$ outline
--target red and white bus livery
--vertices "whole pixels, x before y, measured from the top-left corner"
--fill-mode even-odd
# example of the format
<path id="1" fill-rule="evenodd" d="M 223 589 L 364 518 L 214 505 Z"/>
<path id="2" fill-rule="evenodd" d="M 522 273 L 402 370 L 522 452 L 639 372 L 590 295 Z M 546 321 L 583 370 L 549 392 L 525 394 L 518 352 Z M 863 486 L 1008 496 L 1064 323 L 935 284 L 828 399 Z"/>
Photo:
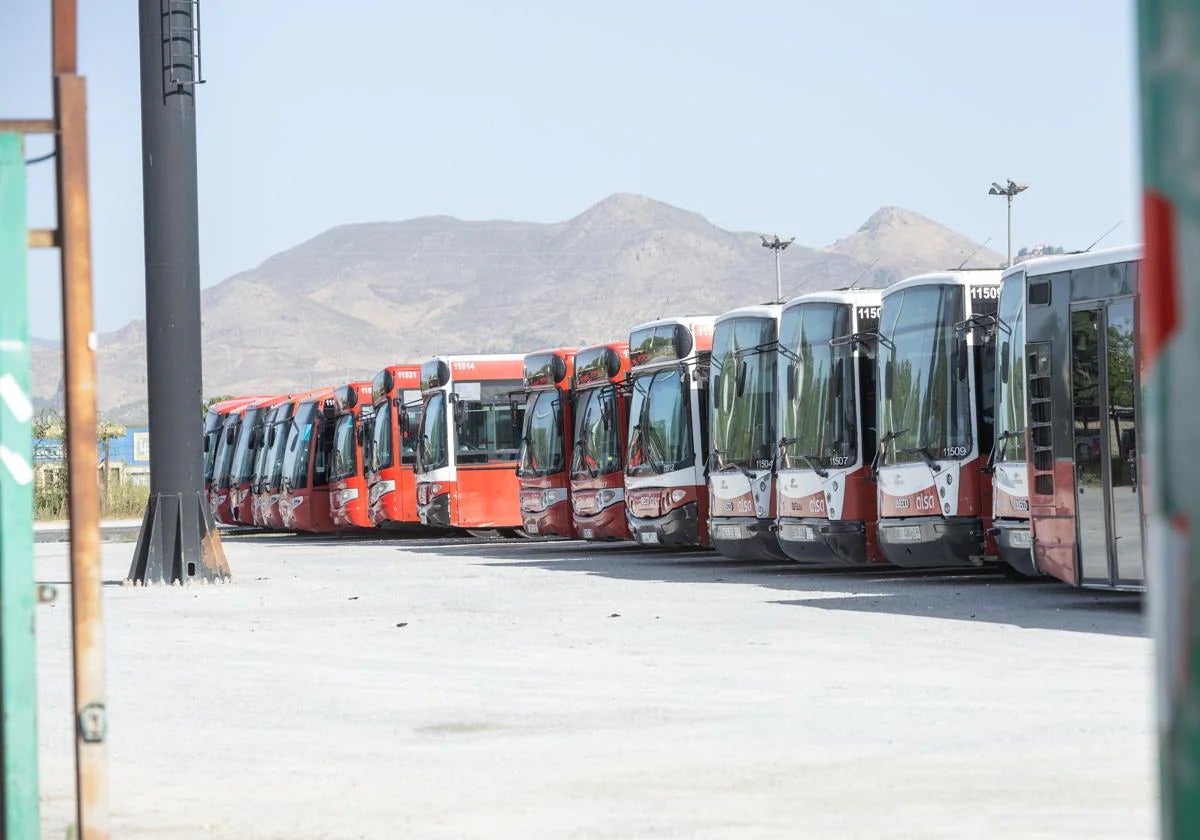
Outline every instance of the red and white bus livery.
<path id="1" fill-rule="evenodd" d="M 570 502 L 569 459 L 573 449 L 572 384 L 575 349 L 551 349 L 525 355 L 523 366 L 523 386 L 526 398 L 517 475 L 520 487 L 520 504 L 523 530 L 530 535 L 576 537 Z"/>
<path id="2" fill-rule="evenodd" d="M 880 446 L 877 464 L 880 548 L 888 561 L 904 567 L 979 565 L 999 559 L 989 532 L 992 517 L 991 478 L 982 471 L 993 443 L 994 379 L 994 325 L 999 293 L 1000 270 L 958 271 L 924 274 L 898 283 L 883 291 L 877 346 Z"/>
<path id="3" fill-rule="evenodd" d="M 333 426 L 328 459 L 329 503 L 332 522 L 335 527 L 347 529 L 372 527 L 368 506 L 368 496 L 364 452 L 370 447 L 364 445 L 373 426 L 372 384 L 366 381 L 356 381 L 336 388 L 334 415 L 329 421 Z"/>
<path id="4" fill-rule="evenodd" d="M 230 512 L 232 524 L 247 526 L 254 524 L 254 501 L 252 491 L 259 454 L 265 449 L 264 430 L 269 417 L 276 407 L 288 399 L 286 395 L 257 400 L 245 409 L 240 426 L 231 464 L 229 488 L 230 498 Z"/>
<path id="5" fill-rule="evenodd" d="M 789 301 L 782 310 L 778 350 L 779 440 L 777 524 L 779 544 L 788 557 L 801 562 L 861 564 L 885 562 L 878 548 L 876 487 L 871 467 L 876 447 L 875 333 L 879 324 L 881 291 L 865 289 L 810 293 Z"/>
<path id="6" fill-rule="evenodd" d="M 1023 264 L 1026 290 L 1025 367 L 1028 414 L 1028 485 L 1033 554 L 1038 571 L 1077 586 L 1137 590 L 1145 587 L 1143 496 L 1138 468 L 1140 394 L 1138 314 L 1141 248 L 1136 246 L 1086 253 L 1038 258 Z"/>
<path id="7" fill-rule="evenodd" d="M 707 381 L 714 322 L 710 315 L 661 319 L 634 327 L 629 339 L 631 395 L 627 455 L 625 469 L 625 498 L 631 534 L 641 545 L 708 546 L 708 493 L 705 482 L 705 459 L 707 451 Z"/>
<path id="8" fill-rule="evenodd" d="M 414 472 L 415 444 L 420 415 L 421 401 L 419 365 L 392 365 L 377 373 L 372 381 L 371 396 L 374 414 L 364 455 L 366 467 L 370 521 L 377 527 L 392 528 L 418 524 Z"/>
<path id="9" fill-rule="evenodd" d="M 521 390 L 524 355 L 461 355 L 430 358 L 421 367 L 422 410 L 418 432 L 415 472 L 418 516 L 421 524 L 475 530 L 518 529 L 522 526 L 516 465 L 523 407 L 511 412 L 511 395 Z"/>
<path id="10" fill-rule="evenodd" d="M 576 533 L 586 540 L 630 540 L 629 524 L 625 512 L 624 454 L 627 443 L 629 407 L 629 390 L 625 382 L 629 369 L 628 345 L 622 341 L 581 349 L 574 357 L 575 410 L 574 445 L 571 457 L 570 496 Z"/>
<path id="11" fill-rule="evenodd" d="M 776 361 L 780 306 L 772 304 L 742 307 L 719 316 L 714 323 L 709 380 L 710 413 L 709 418 L 710 449 L 708 462 L 709 530 L 711 543 L 721 554 L 738 559 L 785 560 L 775 534 L 775 455 L 778 445 L 776 430 Z"/>

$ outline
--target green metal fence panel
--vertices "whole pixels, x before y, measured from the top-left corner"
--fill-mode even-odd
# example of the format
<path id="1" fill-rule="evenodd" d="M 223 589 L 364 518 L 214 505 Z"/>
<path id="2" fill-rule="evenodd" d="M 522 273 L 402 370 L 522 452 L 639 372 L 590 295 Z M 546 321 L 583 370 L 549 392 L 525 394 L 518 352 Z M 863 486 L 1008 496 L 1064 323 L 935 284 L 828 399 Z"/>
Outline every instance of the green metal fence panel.
<path id="1" fill-rule="evenodd" d="M 1151 612 L 1157 646 L 1162 835 L 1167 838 L 1200 838 L 1200 538 L 1200 481 L 1196 481 L 1196 449 L 1200 434 L 1200 254 L 1200 145 L 1197 141 L 1200 108 L 1200 3 L 1196 0 L 1138 0 L 1138 18 L 1143 161 L 1145 258 L 1140 281 L 1141 358 L 1146 374 L 1144 456 L 1147 475 L 1149 585 Z"/>
<path id="2" fill-rule="evenodd" d="M 5 838 L 34 838 L 39 836 L 34 624 L 35 595 L 33 561 L 33 489 L 30 379 L 26 271 L 28 240 L 26 213 L 26 181 L 22 137 L 14 134 L 0 134 L 0 707 L 3 716 L 0 743 L 4 784 L 0 787 L 1 833 Z"/>

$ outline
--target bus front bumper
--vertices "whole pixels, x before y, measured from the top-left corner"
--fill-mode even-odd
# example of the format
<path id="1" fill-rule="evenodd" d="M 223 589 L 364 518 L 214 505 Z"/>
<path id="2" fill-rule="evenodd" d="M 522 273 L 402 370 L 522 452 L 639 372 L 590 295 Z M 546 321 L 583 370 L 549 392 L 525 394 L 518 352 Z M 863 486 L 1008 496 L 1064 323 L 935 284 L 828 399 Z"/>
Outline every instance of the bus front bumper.
<path id="1" fill-rule="evenodd" d="M 984 551 L 984 535 L 981 519 L 973 517 L 914 517 L 880 519 L 878 530 L 879 544 L 884 557 L 895 565 L 907 568 L 948 567 L 965 567 L 981 565 Z"/>
<path id="2" fill-rule="evenodd" d="M 445 493 L 432 498 L 428 504 L 418 507 L 418 514 L 421 524 L 436 527 L 450 527 L 451 523 L 450 515 L 449 494 Z"/>
<path id="3" fill-rule="evenodd" d="M 647 546 L 680 547 L 696 547 L 701 545 L 700 526 L 697 502 L 691 502 L 673 510 L 659 518 L 636 518 L 628 515 L 629 528 L 633 537 L 639 544 Z"/>
<path id="4" fill-rule="evenodd" d="M 722 555 L 733 559 L 748 560 L 787 560 L 787 556 L 781 547 L 774 531 L 774 521 L 747 517 L 714 517 L 711 521 L 710 535 L 713 547 Z"/>

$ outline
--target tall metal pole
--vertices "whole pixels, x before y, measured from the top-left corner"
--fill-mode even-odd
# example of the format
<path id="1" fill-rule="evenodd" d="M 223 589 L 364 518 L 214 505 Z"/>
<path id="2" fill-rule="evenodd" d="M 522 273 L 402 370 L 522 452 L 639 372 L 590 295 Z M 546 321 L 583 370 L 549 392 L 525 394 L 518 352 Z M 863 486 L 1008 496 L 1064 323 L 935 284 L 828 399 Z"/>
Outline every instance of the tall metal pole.
<path id="1" fill-rule="evenodd" d="M 782 300 L 781 267 L 781 249 L 775 249 L 776 279 L 776 296 L 775 300 L 778 302 Z"/>
<path id="2" fill-rule="evenodd" d="M 74 0 L 55 0 L 53 7 L 53 57 L 55 110 L 58 129 L 56 158 L 62 294 L 69 519 L 71 534 L 71 558 L 78 835 L 82 840 L 101 840 L 108 837 L 108 802 L 102 592 L 99 538 L 100 506 L 97 461 L 95 370 L 95 338 L 92 300 L 85 83 L 76 73 L 76 5 Z"/>
<path id="3" fill-rule="evenodd" d="M 1180 456 L 1194 450 L 1200 431 L 1200 287 L 1200 166 L 1192 133 L 1185 129 L 1200 119 L 1200 89 L 1194 84 L 1200 64 L 1200 6 L 1192 0 L 1140 0 L 1138 4 L 1145 257 L 1140 275 L 1139 354 L 1147 387 L 1144 401 L 1145 421 L 1139 435 L 1146 476 L 1144 501 L 1149 517 L 1147 553 L 1150 613 L 1157 648 L 1159 752 L 1161 833 L 1166 840 L 1200 838 L 1200 537 L 1200 487 L 1191 458 Z"/>
<path id="4" fill-rule="evenodd" d="M 1011 268 L 1012 264 L 1012 213 L 1013 195 L 1011 192 L 1007 194 L 1007 266 Z"/>
<path id="5" fill-rule="evenodd" d="M 198 417 L 202 403 L 202 389 L 195 105 L 195 90 L 199 83 L 198 28 L 193 0 L 139 0 L 147 358 L 151 460 L 151 493 L 128 577 L 137 582 L 186 582 L 195 578 L 210 580 L 228 576 L 228 566 L 206 500 L 202 496 L 202 438 Z"/>

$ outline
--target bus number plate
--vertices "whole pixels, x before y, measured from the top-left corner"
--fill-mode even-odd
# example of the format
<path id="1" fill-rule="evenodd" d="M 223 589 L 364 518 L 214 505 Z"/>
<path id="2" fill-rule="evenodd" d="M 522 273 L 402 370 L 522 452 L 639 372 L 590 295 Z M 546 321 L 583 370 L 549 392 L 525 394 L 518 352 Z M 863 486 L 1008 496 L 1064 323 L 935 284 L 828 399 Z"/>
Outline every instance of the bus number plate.
<path id="1" fill-rule="evenodd" d="M 594 530 L 590 528 L 586 528 L 582 530 L 582 537 L 585 539 L 594 539 Z"/>
<path id="2" fill-rule="evenodd" d="M 808 542 L 815 541 L 815 535 L 814 530 L 811 526 L 805 525 L 784 525 L 782 528 L 782 536 L 786 539 L 796 541 L 803 541 Z"/>
<path id="3" fill-rule="evenodd" d="M 731 539 L 735 540 L 743 537 L 742 529 L 740 525 L 716 525 L 714 537 L 720 539 Z"/>
<path id="4" fill-rule="evenodd" d="M 525 525 L 524 529 L 527 534 L 535 535 L 539 533 L 539 527 L 537 521 L 531 521 Z"/>
<path id="5" fill-rule="evenodd" d="M 1013 548 L 1023 549 L 1030 548 L 1032 544 L 1031 532 L 1023 529 L 1010 531 L 1010 541 Z"/>
<path id="6" fill-rule="evenodd" d="M 657 533 L 652 531 L 643 531 L 638 533 L 639 543 L 648 545 L 659 543 L 659 538 Z"/>
<path id="7" fill-rule="evenodd" d="M 922 537 L 920 526 L 902 526 L 888 529 L 888 532 L 894 541 L 901 542 L 915 542 L 920 541 Z"/>

